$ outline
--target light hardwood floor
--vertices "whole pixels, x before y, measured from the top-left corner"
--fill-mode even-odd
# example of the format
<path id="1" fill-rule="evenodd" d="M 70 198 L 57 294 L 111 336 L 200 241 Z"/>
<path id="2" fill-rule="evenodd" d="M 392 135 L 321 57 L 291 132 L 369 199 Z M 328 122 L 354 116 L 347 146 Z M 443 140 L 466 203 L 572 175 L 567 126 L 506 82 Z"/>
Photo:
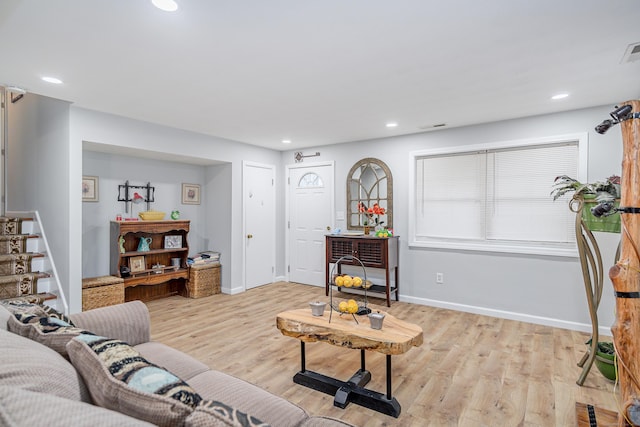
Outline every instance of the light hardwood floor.
<path id="1" fill-rule="evenodd" d="M 387 312 L 397 317 L 420 325 L 424 332 L 424 345 L 393 357 L 393 392 L 403 408 L 398 419 L 352 404 L 343 410 L 332 406 L 332 397 L 293 383 L 292 377 L 300 368 L 300 348 L 298 340 L 283 336 L 275 326 L 276 314 L 287 309 L 308 307 L 307 303 L 318 299 L 328 301 L 323 288 L 278 281 L 234 296 L 221 294 L 199 299 L 189 299 L 177 296 L 149 302 L 153 339 L 182 350 L 210 366 L 253 383 L 302 407 L 312 414 L 338 418 L 359 426 L 576 426 L 575 402 L 588 403 L 606 409 L 617 411 L 612 383 L 603 378 L 594 366 L 582 387 L 574 383 L 582 370 L 575 365 L 586 348 L 587 334 L 561 329 L 393 301 Z M 346 380 L 359 368 L 359 352 L 322 343 L 309 343 L 307 347 L 307 369 Z M 367 352 L 367 366 L 373 377 L 367 387 L 383 392 L 385 388 L 385 358 L 381 354 Z M 370 299 L 370 303 L 382 306 L 384 300 Z"/>

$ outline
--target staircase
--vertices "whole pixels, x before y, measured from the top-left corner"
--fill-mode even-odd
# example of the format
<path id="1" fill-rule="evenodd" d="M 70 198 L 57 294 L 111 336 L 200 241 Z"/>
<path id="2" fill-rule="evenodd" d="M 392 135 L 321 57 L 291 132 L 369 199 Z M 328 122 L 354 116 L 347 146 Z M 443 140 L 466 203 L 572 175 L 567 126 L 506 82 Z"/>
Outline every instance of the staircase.
<path id="1" fill-rule="evenodd" d="M 13 212 L 8 216 L 0 217 L 0 300 L 16 298 L 27 298 L 31 301 L 46 304 L 61 312 L 68 313 L 68 307 L 60 286 L 53 260 L 49 255 L 49 249 L 45 234 L 41 227 L 38 212 Z"/>

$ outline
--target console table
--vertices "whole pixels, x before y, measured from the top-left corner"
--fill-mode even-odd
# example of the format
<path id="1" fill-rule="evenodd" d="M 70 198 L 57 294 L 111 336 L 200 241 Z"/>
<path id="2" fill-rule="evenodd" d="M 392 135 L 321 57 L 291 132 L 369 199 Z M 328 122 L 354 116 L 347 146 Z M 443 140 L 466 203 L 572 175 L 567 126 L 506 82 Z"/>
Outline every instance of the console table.
<path id="1" fill-rule="evenodd" d="M 398 418 L 402 409 L 396 398 L 392 396 L 391 355 L 403 354 L 414 346 L 419 347 L 423 342 L 423 332 L 421 326 L 400 320 L 388 314 L 385 315 L 382 330 L 371 329 L 368 316 L 361 316 L 358 324 L 350 317 L 335 316 L 329 324 L 329 315 L 325 312 L 323 316 L 313 316 L 309 308 L 286 311 L 278 314 L 276 320 L 277 326 L 283 335 L 299 339 L 301 343 L 301 370 L 294 375 L 293 382 L 334 396 L 334 406 L 344 409 L 350 402 Z M 318 341 L 325 342 L 336 346 L 361 350 L 361 367 L 349 380 L 343 381 L 318 373 L 306 369 L 305 342 L 315 342 Z M 386 394 L 364 388 L 371 378 L 371 373 L 365 369 L 365 350 L 375 351 L 386 355 Z"/>
<path id="2" fill-rule="evenodd" d="M 331 284 L 330 269 L 330 264 L 335 263 L 342 257 L 348 255 L 358 258 L 365 267 L 383 269 L 385 270 L 385 282 L 384 286 L 374 285 L 367 292 L 381 293 L 385 294 L 388 308 L 390 304 L 390 294 L 394 293 L 396 301 L 398 301 L 398 236 L 384 238 L 365 235 L 356 236 L 338 235 L 326 235 L 326 295 L 328 295 Z M 394 270 L 394 286 L 392 287 L 390 281 L 390 270 Z M 361 266 L 357 261 L 345 261 L 343 264 Z M 341 274 L 341 265 L 338 265 L 338 274 Z"/>

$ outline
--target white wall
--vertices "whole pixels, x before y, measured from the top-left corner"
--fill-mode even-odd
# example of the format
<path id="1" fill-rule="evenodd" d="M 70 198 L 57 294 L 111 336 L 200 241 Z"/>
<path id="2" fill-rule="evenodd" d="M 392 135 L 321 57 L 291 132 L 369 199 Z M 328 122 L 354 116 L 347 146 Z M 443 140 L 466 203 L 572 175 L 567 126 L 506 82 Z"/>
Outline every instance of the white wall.
<path id="1" fill-rule="evenodd" d="M 219 165 L 207 166 L 205 174 L 205 190 L 204 190 L 206 217 L 205 219 L 208 241 L 205 241 L 204 246 L 213 250 L 218 250 L 221 254 L 221 265 L 230 265 L 230 258 L 232 238 L 230 231 L 232 227 L 232 164 Z M 221 268 L 221 287 L 225 293 L 230 293 L 234 291 L 231 282 L 231 275 L 227 273 L 227 268 Z"/>
<path id="2" fill-rule="evenodd" d="M 230 247 L 228 251 L 223 253 L 224 261 L 224 273 L 228 289 L 243 289 L 242 276 L 242 246 L 244 242 L 242 231 L 242 160 L 272 164 L 281 169 L 281 160 L 280 153 L 246 144 L 140 121 L 130 119 L 75 107 L 71 107 L 71 142 L 72 150 L 76 150 L 84 141 L 100 146 L 149 151 L 149 158 L 161 154 L 185 162 L 189 156 L 202 164 L 209 160 L 213 163 L 222 162 L 231 164 L 231 179 L 229 180 L 228 169 L 223 179 L 232 186 L 227 191 L 232 197 L 224 197 L 224 203 L 231 203 L 222 209 L 231 209 L 230 224 L 225 223 L 231 229 Z M 216 242 L 215 226 L 203 235 L 204 242 Z M 277 274 L 282 275 L 284 262 L 280 251 L 277 260 Z M 82 231 L 79 226 L 77 230 L 71 230 L 71 239 L 82 240 Z M 284 224 L 278 223 L 276 233 L 279 239 L 284 239 Z M 283 191 L 279 188 L 276 192 L 276 200 L 279 206 L 283 204 Z M 82 173 L 71 176 L 79 189 Z M 72 292 L 80 292 L 81 285 L 74 282 Z M 212 175 L 205 171 L 205 179 L 212 179 Z M 79 306 L 72 306 L 70 311 L 79 310 Z M 95 242 L 103 246 L 105 242 Z M 203 196 L 209 195 L 208 190 Z M 282 242 L 275 243 L 282 246 Z"/>
<path id="3" fill-rule="evenodd" d="M 394 181 L 394 231 L 400 238 L 400 300 L 439 306 L 577 329 L 590 330 L 590 321 L 578 258 L 561 258 L 480 252 L 409 248 L 407 242 L 409 163 L 409 152 L 422 149 L 524 139 L 585 132 L 589 133 L 588 181 L 599 180 L 621 172 L 622 137 L 617 127 L 605 135 L 598 135 L 592 129 L 608 116 L 613 106 L 602 107 L 459 128 L 440 130 L 411 135 L 305 149 L 304 152 L 320 152 L 321 156 L 313 161 L 336 160 L 336 211 L 346 211 L 346 175 L 353 164 L 364 157 L 378 157 L 390 167 Z M 614 303 L 611 283 L 606 276 L 605 289 L 599 312 L 601 329 L 607 333 L 614 320 Z M 618 238 L 617 234 L 597 233 L 606 266 L 612 266 Z M 283 153 L 284 164 L 292 163 L 293 151 Z M 444 273 L 444 284 L 435 284 L 437 272 Z M 342 221 L 334 225 L 346 229 L 346 222 Z M 554 177 L 549 177 L 550 192 Z M 523 226 L 527 222 L 523 214 Z"/>
<path id="4" fill-rule="evenodd" d="M 72 261 L 71 248 L 68 231 L 74 225 L 70 211 L 70 193 L 68 184 L 70 172 L 69 137 L 69 103 L 67 102 L 31 94 L 26 94 L 22 99 L 14 104 L 9 102 L 9 134 L 7 150 L 8 161 L 7 172 L 7 211 L 39 211 L 43 229 L 47 236 L 52 258 L 56 266 L 62 288 L 68 302 L 70 302 L 70 272 L 74 265 L 79 266 L 77 259 Z"/>

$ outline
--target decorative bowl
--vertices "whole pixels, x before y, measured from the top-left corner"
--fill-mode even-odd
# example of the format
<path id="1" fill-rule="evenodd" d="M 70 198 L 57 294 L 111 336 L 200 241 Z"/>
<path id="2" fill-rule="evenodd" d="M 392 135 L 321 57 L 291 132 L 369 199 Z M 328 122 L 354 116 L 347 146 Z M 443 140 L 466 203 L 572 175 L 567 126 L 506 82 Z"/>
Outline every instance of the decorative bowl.
<path id="1" fill-rule="evenodd" d="M 165 216 L 165 212 L 157 211 L 143 211 L 138 214 L 139 217 L 143 220 L 163 220 Z"/>
<path id="2" fill-rule="evenodd" d="M 378 329 L 378 330 L 382 329 L 383 319 L 384 321 L 385 314 L 378 312 L 376 313 L 372 313 L 368 314 L 368 316 L 370 320 L 370 325 L 372 329 Z"/>
<path id="3" fill-rule="evenodd" d="M 326 303 L 317 301 L 309 303 L 312 313 L 313 316 L 323 316 L 324 311 L 325 309 Z"/>

